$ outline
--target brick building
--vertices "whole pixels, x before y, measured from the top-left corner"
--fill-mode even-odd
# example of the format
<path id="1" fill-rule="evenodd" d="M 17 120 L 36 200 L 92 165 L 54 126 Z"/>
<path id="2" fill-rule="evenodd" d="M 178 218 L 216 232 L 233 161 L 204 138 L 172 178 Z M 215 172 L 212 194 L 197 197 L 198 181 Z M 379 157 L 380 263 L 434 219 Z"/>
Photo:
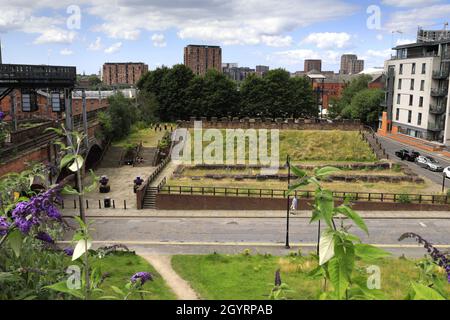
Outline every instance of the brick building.
<path id="1" fill-rule="evenodd" d="M 49 102 L 47 92 L 43 91 L 37 91 L 37 98 L 38 110 L 34 112 L 23 112 L 21 103 L 22 103 L 21 93 L 19 89 L 14 91 L 15 96 L 16 110 L 15 114 L 17 120 L 39 119 L 54 120 L 59 116 L 61 119 L 61 114 L 53 112 L 51 105 Z M 109 106 L 108 98 L 114 94 L 114 91 L 86 91 L 86 108 L 88 112 L 107 107 Z M 82 114 L 82 95 L 81 91 L 74 91 L 72 95 L 72 112 L 73 116 Z M 9 95 L 0 101 L 0 110 L 6 113 L 6 121 L 10 121 L 12 119 L 11 114 L 11 96 Z M 134 98 L 136 93 L 134 89 L 119 90 L 128 98 Z"/>
<path id="2" fill-rule="evenodd" d="M 314 70 L 321 72 L 322 70 L 322 60 L 318 59 L 306 59 L 304 62 L 304 72 L 308 73 Z"/>
<path id="3" fill-rule="evenodd" d="M 188 67 L 192 70 L 194 74 L 199 75 L 205 75 L 208 70 L 214 69 L 222 73 L 222 51 L 221 47 L 217 46 L 193 45 L 189 45 L 184 48 L 184 65 Z"/>
<path id="4" fill-rule="evenodd" d="M 105 63 L 103 66 L 102 80 L 104 84 L 109 85 L 135 85 L 142 76 L 144 74 L 149 71 L 148 65 L 141 62 L 136 63 L 130 62 L 125 63 Z"/>

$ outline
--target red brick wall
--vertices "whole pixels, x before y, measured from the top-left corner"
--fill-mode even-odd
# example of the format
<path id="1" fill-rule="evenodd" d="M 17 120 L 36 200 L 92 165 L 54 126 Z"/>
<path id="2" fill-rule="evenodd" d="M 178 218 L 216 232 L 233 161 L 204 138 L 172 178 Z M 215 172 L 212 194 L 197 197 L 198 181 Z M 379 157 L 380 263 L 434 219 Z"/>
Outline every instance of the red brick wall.
<path id="1" fill-rule="evenodd" d="M 0 166 L 0 177 L 8 173 L 13 172 L 21 172 L 27 168 L 27 162 L 44 162 L 44 163 L 48 161 L 48 152 L 47 145 L 39 149 L 27 154 L 16 160 Z"/>

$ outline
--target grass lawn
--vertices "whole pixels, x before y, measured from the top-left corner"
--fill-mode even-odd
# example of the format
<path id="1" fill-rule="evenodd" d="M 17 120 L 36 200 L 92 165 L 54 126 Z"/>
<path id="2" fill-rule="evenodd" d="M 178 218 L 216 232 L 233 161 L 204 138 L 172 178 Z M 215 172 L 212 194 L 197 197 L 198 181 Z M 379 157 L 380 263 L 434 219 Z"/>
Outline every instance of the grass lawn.
<path id="1" fill-rule="evenodd" d="M 279 151 L 280 163 L 284 163 L 288 153 L 293 163 L 317 161 L 322 162 L 332 161 L 337 162 L 367 162 L 376 161 L 376 157 L 366 142 L 361 139 L 357 131 L 337 131 L 315 130 L 280 130 L 279 134 L 280 142 Z M 222 129 L 221 131 L 224 143 L 224 157 L 226 153 L 226 130 Z M 248 160 L 248 148 L 249 142 L 247 138 L 245 156 Z M 209 141 L 203 141 L 203 151 L 211 142 Z M 271 145 L 270 134 L 268 134 L 268 143 L 269 151 Z M 236 154 L 237 147 L 235 142 L 234 149 Z M 190 149 L 194 150 L 193 142 Z M 193 130 L 191 130 L 191 137 L 193 137 Z M 192 152 L 192 158 L 194 153 Z"/>
<path id="2" fill-rule="evenodd" d="M 228 299 L 245 300 L 256 300 L 267 299 L 273 286 L 275 270 L 280 269 L 282 281 L 288 285 L 293 292 L 289 294 L 289 299 L 302 300 L 316 299 L 322 288 L 322 281 L 308 279 L 306 273 L 314 269 L 315 263 L 308 257 L 279 257 L 260 255 L 226 255 L 213 254 L 209 255 L 177 255 L 172 258 L 172 264 L 177 273 L 190 283 L 202 298 L 224 300 Z M 389 300 L 403 299 L 407 293 L 410 281 L 418 279 L 419 273 L 412 260 L 390 258 L 381 260 L 376 263 L 381 269 L 381 290 Z M 446 277 L 445 272 L 437 276 Z M 450 294 L 450 284 L 447 289 Z"/>
<path id="3" fill-rule="evenodd" d="M 121 252 L 108 255 L 101 259 L 96 258 L 93 261 L 93 266 L 100 267 L 101 273 L 109 273 L 109 277 L 107 277 L 101 287 L 105 292 L 97 295 L 97 297 L 115 295 L 113 289 L 112 291 L 111 286 L 116 286 L 123 289 L 126 283 L 128 283 L 132 275 L 137 272 L 144 271 L 151 272 L 154 276 L 154 281 L 149 281 L 143 285 L 144 290 L 152 292 L 144 298 L 151 300 L 171 300 L 176 299 L 175 295 L 165 283 L 163 279 L 147 261 L 141 257 L 133 253 Z M 137 296 L 132 299 L 141 299 Z"/>
<path id="4" fill-rule="evenodd" d="M 161 140 L 165 133 L 164 128 L 164 124 L 161 124 L 164 130 L 160 131 L 155 131 L 154 129 L 148 128 L 138 130 L 134 130 L 125 138 L 115 142 L 113 142 L 113 146 L 119 147 L 123 147 L 129 144 L 138 144 L 142 142 L 144 147 L 157 147 L 158 141 Z M 167 124 L 170 131 L 170 125 L 174 124 Z"/>
<path id="5" fill-rule="evenodd" d="M 361 192 L 409 194 L 420 194 L 433 193 L 433 191 L 429 189 L 429 183 L 417 184 L 406 182 L 397 183 L 379 182 L 375 183 L 369 182 L 345 182 L 337 181 L 335 182 L 323 182 L 322 186 L 327 189 L 337 192 Z M 169 186 L 181 186 L 204 187 L 212 190 L 212 187 L 221 188 L 238 188 L 261 189 L 270 189 L 283 190 L 287 189 L 287 181 L 271 180 L 260 181 L 247 179 L 248 180 L 237 181 L 233 179 L 227 179 L 217 180 L 204 178 L 199 180 L 194 180 L 190 177 L 186 177 L 176 178 L 172 177 L 167 184 Z M 300 190 L 309 191 L 315 190 L 314 184 L 300 188 L 302 189 Z"/>

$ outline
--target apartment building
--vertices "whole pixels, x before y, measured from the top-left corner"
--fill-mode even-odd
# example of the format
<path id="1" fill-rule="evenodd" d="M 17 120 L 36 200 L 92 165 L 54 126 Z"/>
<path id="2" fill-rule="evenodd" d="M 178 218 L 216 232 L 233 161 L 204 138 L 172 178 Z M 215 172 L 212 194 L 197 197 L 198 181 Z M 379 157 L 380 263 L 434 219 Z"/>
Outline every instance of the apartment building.
<path id="1" fill-rule="evenodd" d="M 103 65 L 102 80 L 104 84 L 109 85 L 136 85 L 136 84 L 142 76 L 144 74 L 149 71 L 148 65 L 141 62 L 133 63 L 134 62 L 118 63 L 112 63 L 108 62 Z"/>
<path id="2" fill-rule="evenodd" d="M 322 60 L 318 59 L 305 59 L 304 64 L 304 72 L 308 73 L 314 70 L 320 72 L 322 71 Z"/>
<path id="3" fill-rule="evenodd" d="M 249 76 L 256 73 L 255 69 L 247 68 L 249 67 L 239 67 L 237 63 L 225 63 L 223 64 L 222 65 L 222 70 L 223 74 L 227 76 L 231 80 L 239 82 L 244 80 Z"/>
<path id="4" fill-rule="evenodd" d="M 345 54 L 341 56 L 340 74 L 357 74 L 363 71 L 364 69 L 364 60 L 362 60 L 358 59 L 357 55 L 351 54 Z"/>
<path id="5" fill-rule="evenodd" d="M 403 134 L 450 146 L 450 134 L 449 99 L 450 39 L 446 41 L 408 44 L 395 47 L 396 55 L 389 60 L 385 62 L 386 84 L 386 113 L 380 123 L 380 133 Z"/>
<path id="6" fill-rule="evenodd" d="M 189 45 L 184 48 L 184 65 L 188 67 L 192 70 L 194 74 L 199 75 L 205 75 L 208 70 L 214 69 L 222 73 L 222 49 L 218 46 L 194 45 Z"/>

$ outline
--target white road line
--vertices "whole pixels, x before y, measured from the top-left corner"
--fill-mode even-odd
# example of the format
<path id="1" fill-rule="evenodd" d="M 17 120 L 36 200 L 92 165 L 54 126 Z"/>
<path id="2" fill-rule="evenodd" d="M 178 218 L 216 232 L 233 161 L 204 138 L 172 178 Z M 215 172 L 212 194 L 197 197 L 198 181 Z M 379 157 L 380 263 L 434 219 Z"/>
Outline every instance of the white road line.
<path id="1" fill-rule="evenodd" d="M 420 226 L 424 227 L 422 228 L 427 228 L 427 225 L 425 223 L 421 222 L 419 222 Z"/>

